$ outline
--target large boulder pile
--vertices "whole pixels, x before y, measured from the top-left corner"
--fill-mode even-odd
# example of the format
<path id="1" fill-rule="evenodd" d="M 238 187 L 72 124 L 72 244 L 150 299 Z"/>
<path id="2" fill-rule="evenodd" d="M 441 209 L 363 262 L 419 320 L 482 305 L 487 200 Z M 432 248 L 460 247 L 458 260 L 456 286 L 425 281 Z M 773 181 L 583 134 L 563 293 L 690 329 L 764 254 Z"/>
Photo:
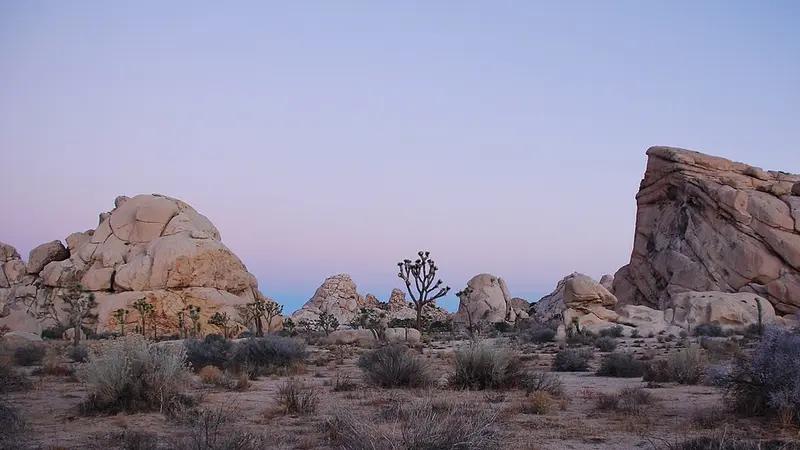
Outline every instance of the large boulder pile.
<path id="1" fill-rule="evenodd" d="M 100 214 L 101 221 L 96 229 L 71 234 L 66 239 L 66 247 L 59 240 L 44 244 L 31 251 L 27 264 L 21 260 L 16 250 L 6 244 L 0 245 L 0 261 L 3 275 L 0 279 L 0 325 L 6 325 L 13 329 L 38 333 L 43 329 L 57 325 L 52 321 L 36 319 L 45 303 L 52 300 L 59 309 L 60 293 L 78 284 L 95 294 L 98 314 L 96 332 L 119 329 L 112 312 L 120 308 L 131 309 L 127 321 L 131 329 L 139 319 L 131 304 L 143 298 L 156 307 L 152 320 L 159 333 L 168 334 L 179 332 L 178 313 L 189 305 L 199 306 L 201 333 L 220 331 L 206 322 L 216 312 L 223 312 L 234 318 L 238 317 L 235 307 L 257 300 L 271 301 L 261 294 L 256 280 L 239 258 L 221 242 L 220 233 L 207 218 L 182 201 L 158 194 L 116 198 L 114 210 Z"/>
<path id="2" fill-rule="evenodd" d="M 455 323 L 461 325 L 468 325 L 471 319 L 473 324 L 493 324 L 505 322 L 513 323 L 519 319 L 528 318 L 527 305 L 511 296 L 504 280 L 491 274 L 483 273 L 475 276 L 467 282 L 467 286 L 472 290 L 467 297 L 461 299 L 458 309 L 453 318 Z"/>
<path id="3" fill-rule="evenodd" d="M 613 283 L 613 291 L 621 303 L 627 305 L 643 305 L 662 310 L 681 307 L 682 293 L 692 292 L 747 293 L 766 299 L 778 314 L 788 315 L 800 312 L 800 176 L 783 172 L 769 171 L 721 158 L 681 149 L 666 147 L 652 147 L 647 151 L 648 159 L 647 167 L 637 195 L 637 212 L 634 245 L 630 262 L 616 273 Z"/>

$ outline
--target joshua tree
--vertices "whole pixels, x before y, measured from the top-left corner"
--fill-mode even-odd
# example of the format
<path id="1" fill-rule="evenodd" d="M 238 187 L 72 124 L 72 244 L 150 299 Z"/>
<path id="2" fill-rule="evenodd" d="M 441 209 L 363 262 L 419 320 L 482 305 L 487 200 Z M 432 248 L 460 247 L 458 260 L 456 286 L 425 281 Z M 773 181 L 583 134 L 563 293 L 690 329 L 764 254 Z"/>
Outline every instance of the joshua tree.
<path id="1" fill-rule="evenodd" d="M 418 254 L 419 258 L 412 262 L 410 258 L 398 263 L 399 270 L 398 277 L 402 279 L 413 302 L 416 313 L 416 328 L 422 333 L 422 313 L 425 306 L 446 295 L 451 290 L 449 286 L 441 287 L 443 281 L 440 279 L 434 283 L 438 269 L 433 260 L 429 258 L 429 252 L 421 250 Z M 412 278 L 416 290 L 416 294 L 412 290 Z"/>
<path id="2" fill-rule="evenodd" d="M 86 292 L 80 283 L 79 283 L 62 292 L 58 295 L 64 303 L 60 310 L 65 313 L 64 323 L 60 320 L 58 311 L 54 304 L 52 299 L 46 300 L 43 305 L 44 311 L 38 316 L 41 318 L 50 318 L 54 320 L 61 326 L 74 330 L 73 344 L 76 348 L 79 345 L 81 332 L 88 329 L 84 326 L 84 322 L 88 319 L 96 319 L 98 314 L 91 312 L 96 306 L 95 297 L 92 292 Z"/>
<path id="3" fill-rule="evenodd" d="M 201 327 L 199 320 L 200 320 L 200 313 L 201 309 L 200 307 L 189 304 L 186 309 L 187 312 L 192 322 L 192 331 L 193 335 L 199 335 Z"/>
<path id="4" fill-rule="evenodd" d="M 320 313 L 317 323 L 319 329 L 320 328 L 324 331 L 326 335 L 329 335 L 331 331 L 335 330 L 339 327 L 340 323 L 335 317 L 330 314 L 326 312 Z"/>
<path id="5" fill-rule="evenodd" d="M 223 330 L 223 334 L 226 339 L 229 337 L 228 328 L 230 319 L 227 313 L 222 313 L 218 311 L 208 320 L 208 323 L 222 328 Z"/>
<path id="6" fill-rule="evenodd" d="M 118 323 L 120 327 L 120 335 L 124 336 L 124 329 L 127 318 L 130 312 L 128 309 L 120 308 L 114 311 L 113 316 Z"/>
<path id="7" fill-rule="evenodd" d="M 375 338 L 382 341 L 384 337 L 384 332 L 387 326 L 387 323 L 385 319 L 386 315 L 385 311 L 362 307 L 350 323 L 350 326 L 356 329 L 362 328 L 371 330 Z"/>
<path id="8" fill-rule="evenodd" d="M 283 312 L 283 306 L 271 301 L 266 301 L 262 299 L 256 299 L 255 301 L 239 307 L 237 309 L 244 325 L 249 328 L 251 324 L 255 324 L 256 335 L 263 338 L 265 330 L 264 322 L 266 322 L 266 331 L 269 331 L 272 320 Z"/>
<path id="9" fill-rule="evenodd" d="M 296 325 L 294 321 L 290 318 L 288 317 L 284 320 L 283 324 L 283 328 L 290 334 L 293 334 L 295 331 Z"/>
<path id="10" fill-rule="evenodd" d="M 264 315 L 266 326 L 266 330 L 268 333 L 274 318 L 280 316 L 283 312 L 283 305 L 278 305 L 276 302 L 270 301 L 264 303 Z"/>
<path id="11" fill-rule="evenodd" d="M 148 302 L 145 297 L 143 297 L 135 301 L 132 307 L 137 310 L 140 316 L 141 326 L 137 328 L 137 331 L 141 333 L 144 336 L 146 336 L 146 318 L 154 313 L 155 309 L 154 305 Z"/>
<path id="12" fill-rule="evenodd" d="M 462 290 L 457 292 L 456 295 L 459 299 L 459 305 L 461 310 L 462 307 L 467 317 L 467 329 L 471 337 L 474 339 L 477 331 L 477 329 L 472 317 L 472 312 L 469 307 L 467 300 L 473 292 L 473 288 L 467 286 Z"/>
<path id="13" fill-rule="evenodd" d="M 188 336 L 185 320 L 185 314 L 184 310 L 180 310 L 177 314 L 178 320 L 178 325 L 182 335 L 185 340 Z"/>
<path id="14" fill-rule="evenodd" d="M 315 331 L 315 326 L 316 324 L 311 321 L 307 319 L 302 319 L 297 322 L 297 327 L 299 328 L 300 332 L 305 334 L 309 334 L 313 331 Z"/>

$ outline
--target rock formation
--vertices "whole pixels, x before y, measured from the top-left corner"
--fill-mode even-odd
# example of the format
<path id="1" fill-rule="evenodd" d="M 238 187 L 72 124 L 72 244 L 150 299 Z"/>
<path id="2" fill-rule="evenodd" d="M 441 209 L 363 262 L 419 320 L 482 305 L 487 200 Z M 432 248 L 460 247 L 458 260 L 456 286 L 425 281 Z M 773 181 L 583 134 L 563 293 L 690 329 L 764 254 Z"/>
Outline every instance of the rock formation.
<path id="1" fill-rule="evenodd" d="M 97 229 L 70 234 L 66 239 L 66 248 L 59 240 L 44 244 L 32 250 L 27 265 L 22 261 L 14 248 L 0 243 L 0 325 L 23 331 L 37 332 L 56 323 L 34 319 L 45 300 L 52 299 L 59 308 L 59 293 L 77 283 L 95 293 L 98 308 L 97 332 L 115 330 L 119 327 L 112 315 L 117 308 L 131 309 L 126 325 L 132 330 L 139 318 L 131 306 L 137 299 L 144 298 L 155 306 L 155 313 L 151 319 L 161 335 L 178 332 L 178 312 L 191 304 L 201 308 L 199 324 L 203 333 L 220 331 L 206 322 L 217 310 L 237 318 L 235 306 L 265 298 L 258 289 L 257 281 L 241 261 L 221 242 L 220 233 L 207 218 L 182 201 L 159 194 L 117 197 L 114 210 L 100 215 L 101 221 Z"/>
<path id="2" fill-rule="evenodd" d="M 518 319 L 527 318 L 528 314 L 526 310 L 515 308 L 512 303 L 512 299 L 504 279 L 485 273 L 474 276 L 467 284 L 473 291 L 467 298 L 460 302 L 458 310 L 454 316 L 454 322 L 463 325 L 468 324 L 471 316 L 472 323 L 487 323 L 514 322 Z"/>
<path id="3" fill-rule="evenodd" d="M 630 262 L 615 274 L 612 290 L 622 305 L 645 305 L 662 310 L 681 307 L 679 293 L 690 292 L 751 293 L 766 299 L 780 315 L 800 312 L 800 176 L 781 172 L 769 171 L 721 158 L 681 149 L 665 147 L 652 147 L 647 151 L 648 159 L 647 167 L 637 195 L 637 212 L 634 245 Z"/>

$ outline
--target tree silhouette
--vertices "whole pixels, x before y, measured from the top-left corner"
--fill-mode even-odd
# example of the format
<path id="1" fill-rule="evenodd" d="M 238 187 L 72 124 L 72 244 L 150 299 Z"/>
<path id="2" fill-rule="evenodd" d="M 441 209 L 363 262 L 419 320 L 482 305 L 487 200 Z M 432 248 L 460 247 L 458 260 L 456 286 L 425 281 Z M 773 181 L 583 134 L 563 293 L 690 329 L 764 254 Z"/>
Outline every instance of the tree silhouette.
<path id="1" fill-rule="evenodd" d="M 423 331 L 422 322 L 422 313 L 425 306 L 446 295 L 451 290 L 449 286 L 441 287 L 443 281 L 440 279 L 434 283 L 438 269 L 433 260 L 429 258 L 430 252 L 424 251 L 418 251 L 419 258 L 412 262 L 410 258 L 398 263 L 399 270 L 398 277 L 402 279 L 413 302 L 416 313 L 416 328 L 421 332 Z M 412 290 L 412 280 L 417 293 Z"/>

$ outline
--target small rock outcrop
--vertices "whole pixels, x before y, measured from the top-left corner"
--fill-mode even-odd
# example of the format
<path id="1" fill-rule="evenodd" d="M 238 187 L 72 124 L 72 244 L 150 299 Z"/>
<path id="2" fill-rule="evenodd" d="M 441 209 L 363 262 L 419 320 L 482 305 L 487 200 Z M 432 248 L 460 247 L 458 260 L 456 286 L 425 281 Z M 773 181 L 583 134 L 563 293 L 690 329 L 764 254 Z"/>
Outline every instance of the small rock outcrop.
<path id="1" fill-rule="evenodd" d="M 98 229 L 70 234 L 66 239 L 66 247 L 59 241 L 53 241 L 32 249 L 27 265 L 12 246 L 0 244 L 0 324 L 16 330 L 38 333 L 57 324 L 36 319 L 44 302 L 51 300 L 60 308 L 60 293 L 78 283 L 95 294 L 98 316 L 95 331 L 99 332 L 119 329 L 112 312 L 119 308 L 130 308 L 136 300 L 144 298 L 155 306 L 154 331 L 163 334 L 179 332 L 178 312 L 191 304 L 201 308 L 199 324 L 202 332 L 217 332 L 217 327 L 206 323 L 215 312 L 224 312 L 233 318 L 239 317 L 234 307 L 259 299 L 271 301 L 261 294 L 254 276 L 248 272 L 243 262 L 221 242 L 220 233 L 209 220 L 183 201 L 157 194 L 116 198 L 114 210 L 102 214 Z M 128 325 L 132 328 L 138 320 L 137 312 L 128 315 Z"/>
<path id="2" fill-rule="evenodd" d="M 782 172 L 768 171 L 741 163 L 682 149 L 666 147 L 651 147 L 647 152 L 648 158 L 647 167 L 637 195 L 637 213 L 634 244 L 630 262 L 615 274 L 612 291 L 623 305 L 644 305 L 661 310 L 668 309 L 683 292 L 751 293 L 767 300 L 778 314 L 796 314 L 800 309 L 800 176 Z"/>
<path id="3" fill-rule="evenodd" d="M 318 319 L 320 314 L 324 312 L 333 316 L 342 325 L 350 323 L 360 308 L 365 304 L 365 300 L 358 294 L 356 284 L 348 274 L 338 274 L 329 277 L 324 281 L 309 300 L 298 310 L 291 315 L 292 320 L 298 321 L 303 319 L 313 321 Z"/>

